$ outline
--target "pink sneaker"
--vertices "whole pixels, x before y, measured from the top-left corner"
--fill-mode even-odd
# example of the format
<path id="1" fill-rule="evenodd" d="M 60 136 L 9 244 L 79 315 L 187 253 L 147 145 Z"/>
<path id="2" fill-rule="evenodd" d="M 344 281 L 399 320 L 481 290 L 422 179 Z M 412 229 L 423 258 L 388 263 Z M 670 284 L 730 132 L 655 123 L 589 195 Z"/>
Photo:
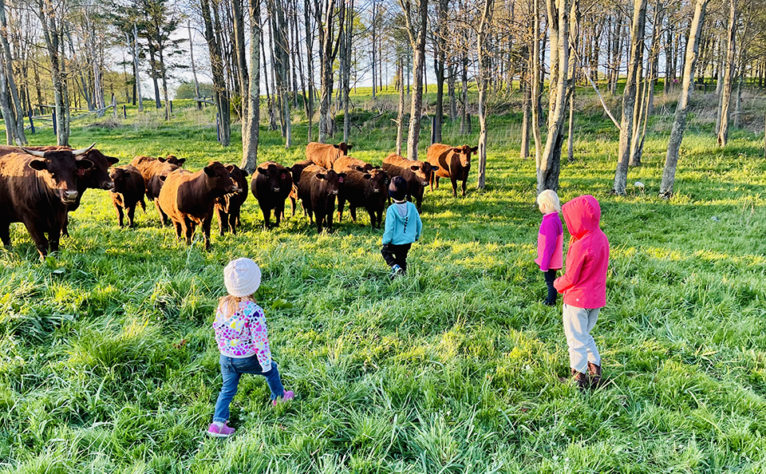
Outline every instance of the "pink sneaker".
<path id="1" fill-rule="evenodd" d="M 215 423 L 211 423 L 207 431 L 207 434 L 213 437 L 223 438 L 227 438 L 233 434 L 236 430 L 232 428 L 225 424 L 220 427 Z"/>
<path id="2" fill-rule="evenodd" d="M 280 399 L 276 399 L 272 401 L 273 406 L 277 406 L 278 403 L 286 401 L 293 399 L 295 395 L 293 391 L 285 391 L 283 396 L 280 401 Z"/>

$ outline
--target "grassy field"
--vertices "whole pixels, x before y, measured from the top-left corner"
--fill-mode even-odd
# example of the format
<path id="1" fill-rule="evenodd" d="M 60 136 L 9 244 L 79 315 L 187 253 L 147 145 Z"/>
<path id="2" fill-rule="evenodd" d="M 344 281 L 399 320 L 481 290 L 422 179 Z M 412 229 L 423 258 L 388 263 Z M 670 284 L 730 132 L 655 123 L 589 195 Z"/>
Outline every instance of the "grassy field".
<path id="1" fill-rule="evenodd" d="M 205 253 L 199 235 L 191 248 L 175 241 L 171 228 L 160 228 L 155 208 L 137 215 L 138 229 L 119 229 L 107 192 L 91 189 L 73 215 L 62 253 L 42 264 L 22 225 L 12 225 L 13 249 L 0 254 L 0 469 L 15 472 L 470 472 L 701 472 L 766 470 L 766 173 L 760 130 L 733 131 L 730 147 L 720 152 L 703 109 L 696 112 L 683 146 L 673 200 L 657 198 L 670 119 L 667 113 L 652 120 L 642 167 L 630 170 L 628 197 L 610 196 L 617 144 L 616 130 L 588 99 L 579 106 L 574 163 L 563 164 L 560 195 L 564 201 L 589 192 L 602 202 L 603 227 L 612 245 L 607 302 L 594 332 L 609 383 L 588 395 L 558 380 L 569 372 L 560 308 L 542 306 L 545 284 L 533 261 L 540 215 L 535 206 L 534 160 L 519 160 L 519 112 L 490 117 L 488 183 L 485 192 L 476 191 L 474 170 L 468 197 L 453 199 L 447 186 L 426 194 L 423 211 L 424 237 L 412 249 L 410 274 L 391 283 L 379 252 L 381 232 L 346 221 L 332 234 L 318 235 L 303 217 L 291 217 L 277 230 L 265 231 L 252 194 L 243 208 L 244 229 L 238 236 L 213 237 L 213 250 Z M 232 423 L 239 432 L 225 443 L 205 436 L 221 381 L 211 325 L 217 298 L 223 295 L 222 267 L 237 256 L 252 256 L 261 266 L 265 276 L 257 297 L 269 320 L 272 347 L 286 386 L 297 391 L 297 400 L 273 410 L 263 378 L 244 377 L 232 406 Z M 224 149 L 216 143 L 210 108 L 202 112 L 181 108 L 167 125 L 152 111 L 125 120 L 78 121 L 72 129 L 72 145 L 91 143 L 126 163 L 136 154 L 173 154 L 190 159 L 186 168 L 197 169 L 212 159 L 238 163 L 240 144 Z M 378 164 L 394 147 L 395 130 L 388 114 L 366 113 L 357 115 L 352 133 L 355 156 Z M 263 129 L 259 159 L 290 163 L 303 157 L 306 124 L 295 122 L 295 147 L 285 151 L 278 133 Z M 446 125 L 445 142 L 475 144 L 477 136 L 459 137 L 457 125 Z M 50 129 L 30 137 L 35 144 L 53 143 Z M 645 184 L 645 194 L 631 185 L 637 179 Z"/>

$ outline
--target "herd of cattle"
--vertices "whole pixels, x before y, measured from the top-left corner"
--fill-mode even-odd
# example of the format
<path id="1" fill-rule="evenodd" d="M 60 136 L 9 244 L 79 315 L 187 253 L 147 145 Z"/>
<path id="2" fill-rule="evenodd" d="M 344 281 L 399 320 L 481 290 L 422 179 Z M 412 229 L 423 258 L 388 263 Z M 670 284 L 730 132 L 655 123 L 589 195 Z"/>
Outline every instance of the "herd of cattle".
<path id="1" fill-rule="evenodd" d="M 184 160 L 169 154 L 165 159 L 138 155 L 127 165 L 116 167 L 117 158 L 107 156 L 91 146 L 82 150 L 60 146 L 20 147 L 0 146 L 0 238 L 6 247 L 10 246 L 10 223 L 20 222 L 25 225 L 43 260 L 49 251 L 58 251 L 60 235 L 67 235 L 68 213 L 78 208 L 84 192 L 90 188 L 109 190 L 121 228 L 127 213 L 128 226 L 133 226 L 135 210 L 139 204 L 146 211 L 145 197 L 155 203 L 163 226 L 170 220 L 179 239 L 183 236 L 189 245 L 197 227 L 202 227 L 206 250 L 210 245 L 210 231 L 213 214 L 217 215 L 221 234 L 227 231 L 234 233 L 240 224 L 240 209 L 247 197 L 247 172 L 234 165 L 224 165 L 214 160 L 196 173 L 183 169 Z M 465 196 L 471 156 L 476 147 L 433 144 L 427 150 L 427 161 L 409 160 L 393 153 L 383 160 L 382 166 L 375 166 L 347 155 L 353 145 L 308 143 L 305 159 L 288 168 L 272 161 L 259 164 L 249 188 L 257 200 L 267 228 L 271 228 L 272 213 L 277 227 L 284 216 L 285 201 L 289 198 L 294 216 L 297 200 L 301 201 L 304 212 L 320 233 L 323 228 L 332 229 L 336 197 L 339 221 L 346 203 L 355 222 L 357 208 L 366 208 L 373 227 L 380 227 L 384 208 L 388 197 L 387 188 L 391 178 L 401 176 L 407 184 L 407 195 L 420 209 L 425 187 L 438 188 L 440 178 L 450 179 L 455 197 L 459 181 Z"/>

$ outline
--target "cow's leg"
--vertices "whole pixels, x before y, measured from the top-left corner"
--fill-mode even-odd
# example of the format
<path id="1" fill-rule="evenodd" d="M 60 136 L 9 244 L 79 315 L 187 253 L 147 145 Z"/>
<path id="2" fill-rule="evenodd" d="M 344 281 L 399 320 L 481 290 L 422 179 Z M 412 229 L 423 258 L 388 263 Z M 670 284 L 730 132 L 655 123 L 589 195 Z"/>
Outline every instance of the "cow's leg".
<path id="1" fill-rule="evenodd" d="M 59 252 L 59 243 L 61 235 L 61 228 L 56 228 L 54 225 L 54 229 L 48 232 L 48 237 L 49 247 L 52 252 Z"/>
<path id="2" fill-rule="evenodd" d="M 44 261 L 47 254 L 49 245 L 48 241 L 43 233 L 39 231 L 34 223 L 25 220 L 24 224 L 29 232 L 31 238 L 34 242 L 40 256 L 40 260 Z"/>
<path id="3" fill-rule="evenodd" d="M 339 198 L 338 203 L 338 211 L 337 209 L 338 215 L 338 223 L 342 223 L 342 215 L 345 205 L 345 199 L 343 199 Z M 350 204 L 349 206 L 350 210 L 354 208 Z M 354 219 L 355 220 L 356 219 L 352 217 L 352 219 Z"/>
<path id="4" fill-rule="evenodd" d="M 435 176 L 433 175 L 431 175 L 429 179 L 429 182 L 431 191 L 435 190 L 434 189 L 434 186 Z"/>
<path id="5" fill-rule="evenodd" d="M 291 217 L 294 217 L 296 209 L 296 199 L 294 198 L 290 198 L 291 202 L 291 209 L 292 213 Z"/>
<path id="6" fill-rule="evenodd" d="M 462 196 L 466 196 L 467 180 L 467 178 L 464 178 L 462 182 Z"/>
<path id="7" fill-rule="evenodd" d="M 367 208 L 367 210 L 370 220 L 370 224 L 374 229 L 376 225 L 376 221 L 375 212 L 369 208 Z"/>
<path id="8" fill-rule="evenodd" d="M 265 206 L 261 206 L 262 213 L 264 221 L 264 227 L 267 231 L 270 227 L 270 218 L 271 210 Z"/>
<path id="9" fill-rule="evenodd" d="M 134 218 L 136 206 L 134 203 L 133 205 L 128 207 L 127 209 L 127 213 L 129 225 L 130 228 L 134 227 Z"/>
<path id="10" fill-rule="evenodd" d="M 275 209 L 275 226 L 277 227 L 280 225 L 282 217 L 284 216 L 284 201 L 280 201 L 282 202 L 277 203 Z"/>
<path id="11" fill-rule="evenodd" d="M 212 220 L 212 216 L 209 217 L 202 221 L 201 225 L 204 236 L 205 244 L 205 250 L 210 250 L 210 231 Z"/>
<path id="12" fill-rule="evenodd" d="M 237 213 L 233 212 L 230 212 L 228 216 L 228 224 L 230 232 L 235 235 L 236 233 L 236 225 L 238 218 Z"/>
<path id="13" fill-rule="evenodd" d="M 439 180 L 440 178 L 438 176 L 434 178 L 435 184 L 435 189 L 438 189 L 439 185 Z"/>
<path id="14" fill-rule="evenodd" d="M 167 217 L 167 216 L 162 210 L 159 203 L 159 199 L 154 199 L 154 202 L 158 211 L 159 216 L 160 218 L 161 226 L 165 228 Z"/>
<path id="15" fill-rule="evenodd" d="M 453 197 L 456 197 L 457 195 L 457 179 L 453 177 L 451 177 L 451 181 L 453 192 Z"/>
<path id="16" fill-rule="evenodd" d="M 120 227 L 123 227 L 123 221 L 124 217 L 123 210 L 121 206 L 115 202 L 113 204 L 117 212 L 118 216 L 118 223 Z"/>
<path id="17" fill-rule="evenodd" d="M 326 225 L 328 232 L 332 232 L 334 230 L 332 229 L 333 223 L 334 199 L 333 201 L 326 211 L 325 213 Z"/>
<path id="18" fill-rule="evenodd" d="M 225 227 L 228 221 L 228 214 L 224 210 L 220 208 L 216 208 L 215 210 L 219 224 L 219 230 L 220 236 L 224 236 L 225 232 Z"/>
<path id="19" fill-rule="evenodd" d="M 61 231 L 64 236 L 69 237 L 68 228 L 68 211 L 67 214 L 64 219 L 64 222 L 62 226 L 62 231 Z"/>
<path id="20" fill-rule="evenodd" d="M 0 238 L 3 244 L 6 248 L 11 248 L 10 231 L 10 222 L 0 222 Z"/>
<path id="21" fill-rule="evenodd" d="M 317 211 L 315 222 L 316 220 L 316 224 L 318 233 L 321 233 L 322 231 L 322 226 L 323 216 L 318 212 Z"/>
<path id="22" fill-rule="evenodd" d="M 350 214 L 353 222 L 356 223 L 357 219 L 356 211 L 356 207 L 350 205 L 349 208 Z"/>
<path id="23" fill-rule="evenodd" d="M 185 232 L 185 230 L 179 222 L 173 222 L 175 228 L 176 238 L 177 240 L 181 240 L 182 232 Z"/>
<path id="24" fill-rule="evenodd" d="M 195 229 L 194 227 L 194 223 L 188 219 L 184 219 L 183 227 L 184 229 L 185 236 L 185 240 L 187 245 L 191 245 L 192 241 L 192 237 Z"/>

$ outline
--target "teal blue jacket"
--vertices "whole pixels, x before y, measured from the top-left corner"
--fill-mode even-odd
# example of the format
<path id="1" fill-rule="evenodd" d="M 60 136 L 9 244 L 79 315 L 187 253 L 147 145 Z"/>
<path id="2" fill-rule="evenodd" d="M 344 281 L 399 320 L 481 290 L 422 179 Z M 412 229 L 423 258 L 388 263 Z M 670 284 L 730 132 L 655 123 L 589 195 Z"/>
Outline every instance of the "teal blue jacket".
<path id="1" fill-rule="evenodd" d="M 407 212 L 405 216 L 401 216 L 394 203 L 388 207 L 386 214 L 385 228 L 382 240 L 383 245 L 389 244 L 400 245 L 412 243 L 420 238 L 422 227 L 422 223 L 416 207 L 413 203 L 407 201 Z"/>

